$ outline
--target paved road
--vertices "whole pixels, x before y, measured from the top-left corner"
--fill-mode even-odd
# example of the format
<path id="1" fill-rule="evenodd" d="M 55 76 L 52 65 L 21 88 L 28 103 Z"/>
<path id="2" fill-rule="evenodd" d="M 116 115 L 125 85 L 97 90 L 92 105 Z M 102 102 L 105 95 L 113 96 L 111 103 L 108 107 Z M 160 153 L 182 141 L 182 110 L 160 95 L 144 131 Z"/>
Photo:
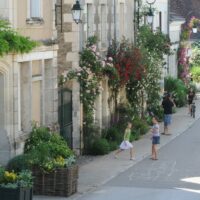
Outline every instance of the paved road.
<path id="1" fill-rule="evenodd" d="M 97 190 L 80 198 L 82 200 L 131 200 L 129 199 L 138 200 L 200 200 L 200 120 L 198 120 L 192 127 L 164 147 L 159 150 L 159 161 L 153 161 L 148 158 L 145 159 L 115 178 L 110 181 L 105 185 Z M 170 136 L 161 136 L 165 138 Z"/>

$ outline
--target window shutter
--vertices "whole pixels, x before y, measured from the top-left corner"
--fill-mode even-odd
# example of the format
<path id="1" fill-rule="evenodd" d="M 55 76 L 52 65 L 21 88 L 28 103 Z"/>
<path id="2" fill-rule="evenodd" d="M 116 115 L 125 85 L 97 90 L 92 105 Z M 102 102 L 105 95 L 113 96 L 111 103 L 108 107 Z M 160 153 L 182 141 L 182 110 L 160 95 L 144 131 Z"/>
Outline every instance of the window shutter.
<path id="1" fill-rule="evenodd" d="M 162 12 L 159 12 L 159 28 L 161 32 L 162 30 Z"/>

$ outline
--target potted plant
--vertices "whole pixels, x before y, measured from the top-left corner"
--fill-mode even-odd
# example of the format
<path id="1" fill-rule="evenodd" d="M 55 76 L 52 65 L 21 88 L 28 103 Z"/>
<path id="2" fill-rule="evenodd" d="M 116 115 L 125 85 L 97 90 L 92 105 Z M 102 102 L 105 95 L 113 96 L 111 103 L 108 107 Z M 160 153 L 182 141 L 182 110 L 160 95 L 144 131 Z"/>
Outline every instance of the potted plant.
<path id="1" fill-rule="evenodd" d="M 76 160 L 74 152 L 68 147 L 67 143 L 58 133 L 52 132 L 46 127 L 34 127 L 28 139 L 25 144 L 25 154 L 27 155 L 28 161 L 27 161 L 31 167 L 33 174 L 34 178 L 33 189 L 33 193 L 37 195 L 67 196 L 74 194 L 77 190 L 78 171 L 78 167 L 75 162 Z"/>
<path id="2" fill-rule="evenodd" d="M 199 19 L 198 19 L 194 17 L 192 17 L 190 21 L 190 25 L 192 28 L 193 33 L 197 33 L 199 24 L 199 21 L 200 23 Z"/>
<path id="3" fill-rule="evenodd" d="M 32 193 L 33 179 L 31 171 L 27 170 L 24 170 L 18 173 L 17 173 L 13 171 L 8 171 L 6 170 L 2 167 L 0 167 L 0 194 L 1 200 L 32 200 Z"/>

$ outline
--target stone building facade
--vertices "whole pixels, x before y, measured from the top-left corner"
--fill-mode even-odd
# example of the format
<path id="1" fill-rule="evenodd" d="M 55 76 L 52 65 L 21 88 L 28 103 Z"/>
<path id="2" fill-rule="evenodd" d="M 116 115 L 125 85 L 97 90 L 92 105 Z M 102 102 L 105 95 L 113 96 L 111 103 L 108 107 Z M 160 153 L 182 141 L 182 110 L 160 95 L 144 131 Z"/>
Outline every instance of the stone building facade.
<path id="1" fill-rule="evenodd" d="M 79 53 L 85 45 L 88 37 L 95 35 L 99 38 L 98 49 L 103 57 L 107 54 L 107 49 L 112 42 L 113 39 L 119 41 L 121 40 L 123 36 L 133 42 L 134 42 L 135 24 L 137 20 L 134 20 L 135 13 L 137 10 L 137 0 L 134 1 L 130 0 L 81 0 L 79 1 L 82 8 L 82 22 L 78 24 L 75 23 L 72 18 L 71 8 L 76 1 L 74 0 L 57 0 L 57 4 L 59 8 L 56 15 L 58 19 L 57 21 L 58 41 L 59 46 L 58 55 L 58 74 L 61 74 L 72 69 L 76 69 L 79 65 Z M 83 146 L 82 141 L 82 118 L 83 116 L 81 103 L 79 97 L 79 84 L 75 81 L 70 81 L 61 89 L 67 89 L 71 94 L 70 100 L 71 102 L 71 123 L 71 128 L 66 128 L 66 137 L 70 138 L 72 148 L 76 150 L 80 153 Z M 101 84 L 103 89 L 101 93 L 98 97 L 95 103 L 95 114 L 94 119 L 96 124 L 100 129 L 109 126 L 112 112 L 114 107 L 114 102 L 109 101 L 110 93 L 106 78 Z M 155 4 L 151 6 L 155 8 L 153 27 L 152 25 L 153 30 L 160 29 L 163 33 L 168 34 L 170 33 L 169 17 L 170 9 L 169 5 L 169 0 L 156 0 Z M 166 56 L 166 66 L 163 67 L 163 75 L 160 86 L 164 88 L 164 77 L 172 72 L 173 69 L 169 68 L 170 58 Z M 118 101 L 123 101 L 125 95 L 122 91 Z M 147 1 L 143 1 L 144 5 Z"/>
<path id="2" fill-rule="evenodd" d="M 59 75 L 66 71 L 77 68 L 79 65 L 79 53 L 86 43 L 88 37 L 96 35 L 99 39 L 98 48 L 103 58 L 106 54 L 107 49 L 112 40 L 114 39 L 119 41 L 124 36 L 133 42 L 134 34 L 134 26 L 133 22 L 134 14 L 134 2 L 130 0 L 81 0 L 80 2 L 82 9 L 82 23 L 76 25 L 72 18 L 71 9 L 75 1 L 73 0 L 58 0 L 57 4 L 62 7 L 56 15 L 62 17 L 62 23 L 57 24 L 59 46 L 58 55 L 58 61 Z M 72 118 L 71 139 L 73 148 L 79 153 L 81 153 L 82 145 L 82 116 L 83 116 L 81 103 L 79 97 L 79 87 L 77 82 L 73 81 L 64 86 L 72 92 Z M 101 84 L 103 89 L 102 92 L 98 97 L 95 103 L 95 114 L 94 119 L 96 124 L 100 129 L 108 126 L 110 121 L 110 117 L 113 107 L 112 102 L 109 103 L 110 92 L 108 86 L 107 80 L 103 80 Z"/>
<path id="3" fill-rule="evenodd" d="M 0 58 L 0 81 L 1 85 L 0 94 L 0 109 L 1 113 L 0 120 L 0 164 L 4 164 L 12 157 L 22 152 L 24 142 L 31 130 L 31 123 L 35 121 L 42 125 L 48 125 L 57 121 L 57 108 L 58 104 L 57 87 L 57 45 L 54 44 L 53 40 L 56 36 L 54 20 L 54 0 L 40 1 L 42 0 L 22 0 L 18 3 L 12 0 L 1 0 L 0 5 L 0 17 L 9 21 L 12 27 L 17 29 L 22 35 L 27 36 L 36 41 L 40 41 L 40 46 L 29 53 L 21 55 L 12 53 Z"/>

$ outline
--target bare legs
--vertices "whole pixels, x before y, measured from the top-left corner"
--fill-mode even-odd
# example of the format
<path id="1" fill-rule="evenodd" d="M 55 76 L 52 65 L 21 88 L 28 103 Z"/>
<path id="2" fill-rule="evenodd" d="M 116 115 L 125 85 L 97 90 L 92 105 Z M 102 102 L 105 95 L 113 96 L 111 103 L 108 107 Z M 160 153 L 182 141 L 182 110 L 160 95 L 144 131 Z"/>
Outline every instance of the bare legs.
<path id="1" fill-rule="evenodd" d="M 117 155 L 124 150 L 120 149 L 118 149 L 114 155 L 115 155 L 115 158 L 117 158 Z"/>
<path id="2" fill-rule="evenodd" d="M 133 148 L 130 148 L 130 159 L 133 160 L 134 160 L 133 152 Z"/>
<path id="3" fill-rule="evenodd" d="M 168 134 L 168 126 L 164 125 L 164 134 Z"/>
<path id="4" fill-rule="evenodd" d="M 118 155 L 118 154 L 122 152 L 123 151 L 125 150 L 122 149 L 118 149 L 115 153 L 114 155 L 116 159 Z M 130 148 L 130 159 L 133 160 L 134 160 L 133 152 L 133 148 Z"/>
<path id="5" fill-rule="evenodd" d="M 152 158 L 153 160 L 157 160 L 157 149 L 155 144 L 152 144 Z"/>

